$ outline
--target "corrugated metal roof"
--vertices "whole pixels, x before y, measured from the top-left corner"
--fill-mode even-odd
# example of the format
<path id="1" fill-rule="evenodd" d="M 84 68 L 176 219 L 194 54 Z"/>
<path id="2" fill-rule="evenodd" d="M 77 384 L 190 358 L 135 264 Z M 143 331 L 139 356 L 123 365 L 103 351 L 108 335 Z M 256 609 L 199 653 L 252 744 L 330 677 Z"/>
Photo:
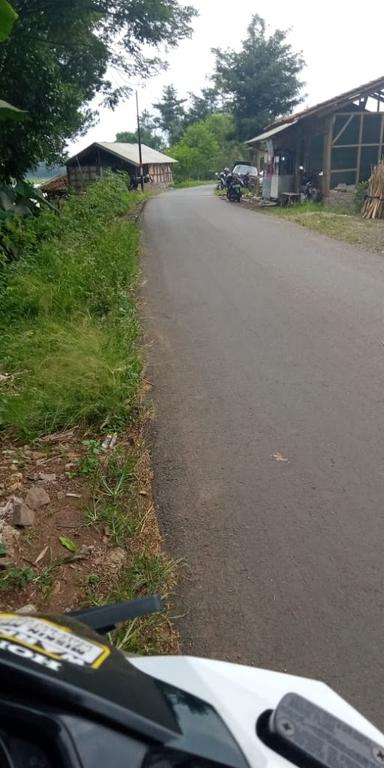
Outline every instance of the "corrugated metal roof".
<path id="1" fill-rule="evenodd" d="M 247 144 L 251 144 L 264 141 L 277 134 L 280 133 L 295 124 L 298 120 L 294 119 L 289 123 L 285 124 L 281 126 L 278 126 L 262 133 L 255 137 L 245 142 Z"/>
<path id="2" fill-rule="evenodd" d="M 108 150 L 117 154 L 121 157 L 139 165 L 139 145 L 137 144 L 113 142 L 100 142 L 98 144 Z M 142 145 L 142 156 L 144 164 L 176 163 L 177 161 L 158 151 L 143 144 Z"/>
<path id="3" fill-rule="evenodd" d="M 67 162 L 71 162 L 77 157 L 84 155 L 93 147 L 97 147 L 107 151 L 122 159 L 126 160 L 136 166 L 139 166 L 139 149 L 138 144 L 131 143 L 107 142 L 95 142 L 69 159 Z M 142 152 L 143 164 L 165 164 L 176 163 L 176 160 L 160 152 L 142 144 Z"/>
<path id="4" fill-rule="evenodd" d="M 319 112 L 326 112 L 334 107 L 338 106 L 361 97 L 379 92 L 384 89 L 384 76 L 360 85 L 355 88 L 338 95 L 332 98 L 284 118 L 277 119 L 267 127 L 272 128 L 276 126 L 284 125 L 294 120 L 298 120 L 310 116 Z"/>

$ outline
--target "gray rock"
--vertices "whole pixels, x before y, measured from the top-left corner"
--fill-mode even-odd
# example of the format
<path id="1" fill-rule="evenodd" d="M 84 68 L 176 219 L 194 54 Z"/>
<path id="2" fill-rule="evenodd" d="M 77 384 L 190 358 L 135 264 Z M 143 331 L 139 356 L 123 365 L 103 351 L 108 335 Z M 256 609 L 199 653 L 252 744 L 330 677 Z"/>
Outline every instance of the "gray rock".
<path id="1" fill-rule="evenodd" d="M 25 501 L 27 506 L 34 510 L 36 510 L 50 503 L 50 498 L 45 489 L 40 486 L 34 486 L 29 489 Z"/>
<path id="2" fill-rule="evenodd" d="M 44 483 L 51 483 L 55 482 L 57 477 L 55 473 L 48 473 L 40 472 L 37 478 L 39 482 Z"/>
<path id="3" fill-rule="evenodd" d="M 28 615 L 37 613 L 37 608 L 35 605 L 31 604 L 25 604 L 27 605 L 23 606 L 15 611 L 18 614 L 24 615 Z"/>
<path id="4" fill-rule="evenodd" d="M 115 569 L 121 568 L 124 563 L 126 559 L 127 555 L 126 551 L 120 547 L 116 547 L 108 553 L 106 559 L 106 566 Z"/>
<path id="5" fill-rule="evenodd" d="M 34 510 L 27 506 L 27 504 L 22 501 L 18 503 L 14 503 L 13 507 L 13 511 L 12 522 L 14 526 L 19 527 L 29 527 L 34 525 L 35 521 L 35 514 Z"/>
<path id="6" fill-rule="evenodd" d="M 0 539 L 3 549 L 6 553 L 5 557 L 0 557 L 0 570 L 5 570 L 15 564 L 16 554 L 16 545 L 20 534 L 15 528 L 7 524 L 3 520 L 0 523 Z"/>

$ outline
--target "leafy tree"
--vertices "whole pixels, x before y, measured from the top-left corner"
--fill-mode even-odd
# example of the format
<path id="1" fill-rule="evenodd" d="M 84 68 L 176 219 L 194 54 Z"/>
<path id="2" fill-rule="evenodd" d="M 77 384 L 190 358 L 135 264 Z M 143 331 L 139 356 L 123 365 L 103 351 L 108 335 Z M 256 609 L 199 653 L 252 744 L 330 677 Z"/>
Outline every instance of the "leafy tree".
<path id="1" fill-rule="evenodd" d="M 144 110 L 141 115 L 140 121 L 141 135 L 141 139 L 142 143 L 157 150 L 162 150 L 164 147 L 164 142 L 161 136 L 156 133 L 157 127 L 154 118 L 148 111 Z M 115 142 L 137 143 L 138 139 L 137 132 L 124 131 L 116 134 Z"/>
<path id="2" fill-rule="evenodd" d="M 14 24 L 17 19 L 17 14 L 7 0 L 0 0 L 0 42 L 4 42 L 9 36 L 12 30 Z M 26 112 L 18 109 L 0 98 L 0 120 L 21 120 L 26 118 Z"/>
<path id="3" fill-rule="evenodd" d="M 185 118 L 185 124 L 188 125 L 205 120 L 210 115 L 219 112 L 220 110 L 219 96 L 215 88 L 210 87 L 202 89 L 200 96 L 189 92 L 190 103 Z"/>
<path id="4" fill-rule="evenodd" d="M 214 160 L 214 165 L 215 171 L 223 170 L 221 169 L 226 166 L 230 167 L 237 159 L 245 157 L 244 146 L 240 143 L 236 141 L 235 132 L 235 122 L 232 115 L 225 113 L 216 113 L 208 116 L 204 123 L 208 129 L 215 137 L 219 146 L 219 151 Z"/>
<path id="5" fill-rule="evenodd" d="M 254 15 L 248 28 L 246 38 L 242 43 L 240 51 L 212 49 L 216 56 L 215 71 L 213 77 L 215 86 L 223 98 L 228 108 L 234 115 L 236 126 L 236 133 L 239 140 L 249 139 L 275 118 L 280 115 L 290 112 L 300 101 L 300 94 L 302 83 L 299 78 L 304 63 L 301 53 L 294 52 L 287 40 L 287 31 L 277 30 L 271 35 L 267 34 L 265 21 L 259 15 Z"/>
<path id="6" fill-rule="evenodd" d="M 244 154 L 244 148 L 234 140 L 235 124 L 232 115 L 216 113 L 208 116 L 204 121 L 191 125 L 186 129 L 178 143 L 169 149 L 169 154 L 179 161 L 174 170 L 175 175 L 178 180 L 195 179 L 211 179 L 215 172 L 222 169 L 226 165 L 231 166 L 235 160 L 241 158 Z"/>
<path id="7" fill-rule="evenodd" d="M 159 117 L 155 117 L 155 122 L 165 135 L 169 144 L 174 144 L 179 140 L 183 132 L 185 117 L 185 112 L 184 105 L 187 99 L 179 98 L 176 90 L 174 86 L 164 86 L 161 100 L 152 106 L 159 112 Z"/>
<path id="8" fill-rule="evenodd" d="M 187 128 L 179 143 L 169 149 L 169 154 L 179 162 L 174 170 L 176 179 L 180 180 L 191 179 L 211 179 L 215 171 L 215 159 L 220 150 L 219 143 L 214 135 L 204 123 L 197 123 Z"/>
<path id="9" fill-rule="evenodd" d="M 20 178 L 26 170 L 42 159 L 52 163 L 60 159 L 67 139 L 84 130 L 95 120 L 95 116 L 86 105 L 99 93 L 112 109 L 129 91 L 128 78 L 138 73 L 141 77 L 153 74 L 163 65 L 157 55 L 150 57 L 143 52 L 158 47 L 162 42 L 172 47 L 191 32 L 191 21 L 196 12 L 189 6 L 181 6 L 177 0 L 94 0 L 90 3 L 78 0 L 13 0 L 13 5 L 19 17 L 12 34 L 0 47 L 1 98 L 28 112 L 30 120 L 20 123 L 7 121 L 3 124 L 0 139 L 0 179 Z M 117 67 L 127 85 L 114 86 L 106 71 L 113 72 Z"/>

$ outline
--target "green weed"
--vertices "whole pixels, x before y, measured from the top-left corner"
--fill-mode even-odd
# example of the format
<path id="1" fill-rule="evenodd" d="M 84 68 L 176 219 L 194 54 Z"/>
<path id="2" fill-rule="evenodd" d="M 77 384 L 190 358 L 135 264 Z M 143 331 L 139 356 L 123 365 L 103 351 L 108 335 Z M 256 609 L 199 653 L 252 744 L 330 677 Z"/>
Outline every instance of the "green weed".
<path id="1" fill-rule="evenodd" d="M 143 552 L 135 555 L 132 560 L 131 565 L 120 573 L 118 586 L 112 589 L 107 599 L 108 602 L 119 602 L 153 594 L 158 594 L 165 600 L 175 583 L 177 563 L 169 559 L 163 554 L 151 554 Z M 123 625 L 112 633 L 112 640 L 115 646 L 128 653 L 155 654 L 164 651 L 163 642 L 164 623 L 168 621 L 161 611 L 160 613 L 134 620 Z"/>
<path id="2" fill-rule="evenodd" d="M 33 579 L 34 575 L 32 568 L 22 568 L 12 567 L 1 573 L 0 578 L 0 591 L 6 591 L 21 590 Z"/>
<path id="3" fill-rule="evenodd" d="M 35 583 L 39 586 L 42 600 L 45 602 L 47 602 L 51 596 L 54 585 L 54 571 L 55 565 L 53 562 L 52 564 L 44 568 L 40 574 L 34 578 Z"/>
<path id="4" fill-rule="evenodd" d="M 135 514 L 135 456 L 127 455 L 124 450 L 115 450 L 105 462 L 99 464 L 94 475 L 92 502 L 87 515 L 88 523 L 94 525 L 104 524 L 108 529 L 115 544 L 121 545 L 138 532 L 140 521 L 138 514 Z"/>
<path id="5" fill-rule="evenodd" d="M 78 464 L 77 470 L 77 474 L 85 476 L 94 475 L 99 467 L 99 455 L 101 451 L 101 442 L 94 439 L 84 440 L 82 443 L 87 449 L 86 455 L 81 458 Z"/>

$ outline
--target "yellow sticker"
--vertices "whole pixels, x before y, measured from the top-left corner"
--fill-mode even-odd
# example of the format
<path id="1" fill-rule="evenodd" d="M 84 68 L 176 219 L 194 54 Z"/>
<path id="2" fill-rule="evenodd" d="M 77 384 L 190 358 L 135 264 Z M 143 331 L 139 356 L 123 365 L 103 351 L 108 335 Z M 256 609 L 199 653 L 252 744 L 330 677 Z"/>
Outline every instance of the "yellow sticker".
<path id="1" fill-rule="evenodd" d="M 110 654 L 110 649 L 104 645 L 75 635 L 70 628 L 61 626 L 49 620 L 9 613 L 0 613 L 0 638 L 35 651 L 59 662 L 64 661 L 78 666 L 98 669 Z"/>

